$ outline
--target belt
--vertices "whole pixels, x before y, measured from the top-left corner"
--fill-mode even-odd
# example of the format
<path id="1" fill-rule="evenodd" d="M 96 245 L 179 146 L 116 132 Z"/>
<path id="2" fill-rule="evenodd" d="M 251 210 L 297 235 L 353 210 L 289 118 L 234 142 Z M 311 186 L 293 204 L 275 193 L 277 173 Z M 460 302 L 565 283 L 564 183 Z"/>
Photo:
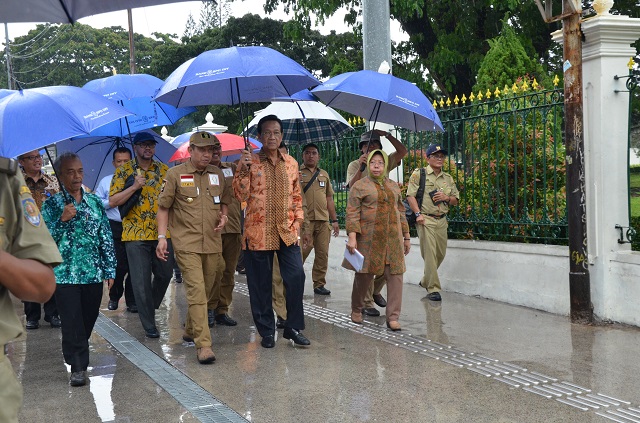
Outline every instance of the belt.
<path id="1" fill-rule="evenodd" d="M 437 215 L 432 214 L 428 214 L 426 215 L 435 219 L 441 219 L 445 217 L 446 215 L 447 214 Z"/>

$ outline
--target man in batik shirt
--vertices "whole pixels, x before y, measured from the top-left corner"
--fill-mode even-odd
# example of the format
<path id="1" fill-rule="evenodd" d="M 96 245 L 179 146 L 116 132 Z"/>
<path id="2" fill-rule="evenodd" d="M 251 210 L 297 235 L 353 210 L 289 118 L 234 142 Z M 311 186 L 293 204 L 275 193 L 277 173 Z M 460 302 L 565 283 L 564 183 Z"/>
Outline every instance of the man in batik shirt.
<path id="1" fill-rule="evenodd" d="M 89 362 L 89 339 L 98 316 L 103 292 L 102 282 L 107 283 L 110 289 L 115 275 L 116 261 L 111 231 L 105 211 L 101 201 L 96 195 L 84 192 L 82 187 L 83 167 L 80 158 L 74 153 L 67 152 L 58 156 L 54 165 L 63 185 L 63 191 L 58 193 L 45 202 L 42 209 L 43 218 L 60 251 L 63 261 L 54 271 L 56 278 L 56 287 L 55 296 L 63 322 L 62 330 L 62 350 L 65 361 L 71 368 L 70 386 L 81 386 L 86 384 L 86 372 Z"/>

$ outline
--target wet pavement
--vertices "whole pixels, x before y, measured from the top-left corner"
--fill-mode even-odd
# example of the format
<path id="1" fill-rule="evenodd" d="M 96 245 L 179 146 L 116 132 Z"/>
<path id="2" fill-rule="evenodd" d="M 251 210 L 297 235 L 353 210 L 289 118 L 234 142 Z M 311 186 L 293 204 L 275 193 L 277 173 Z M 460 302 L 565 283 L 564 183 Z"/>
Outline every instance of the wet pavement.
<path id="1" fill-rule="evenodd" d="M 640 365 L 637 358 L 640 347 L 640 329 L 615 325 L 593 326 L 572 325 L 566 317 L 444 291 L 441 304 L 424 299 L 426 291 L 414 285 L 405 285 L 401 318 L 403 331 L 395 334 L 386 329 L 384 317 L 368 318 L 363 326 L 352 324 L 349 319 L 352 273 L 332 265 L 327 278 L 331 296 L 313 295 L 310 256 L 305 267 L 307 278 L 305 289 L 306 336 L 313 342 L 310 348 L 293 347 L 286 339 L 278 338 L 274 349 L 262 349 L 251 318 L 245 276 L 236 275 L 237 284 L 230 315 L 240 323 L 235 327 L 215 326 L 212 330 L 217 361 L 210 366 L 197 363 L 194 345 L 181 341 L 186 307 L 183 285 L 172 282 L 157 316 L 160 339 L 146 339 L 137 315 L 125 311 L 123 298 L 117 311 L 107 311 L 107 295 L 103 297 L 102 313 L 91 340 L 90 381 L 86 387 L 70 388 L 60 346 L 60 332 L 45 323 L 9 346 L 9 356 L 24 387 L 25 402 L 19 418 L 23 422 L 235 422 L 513 422 L 640 422 Z M 21 312 L 21 303 L 15 302 L 16 309 Z"/>

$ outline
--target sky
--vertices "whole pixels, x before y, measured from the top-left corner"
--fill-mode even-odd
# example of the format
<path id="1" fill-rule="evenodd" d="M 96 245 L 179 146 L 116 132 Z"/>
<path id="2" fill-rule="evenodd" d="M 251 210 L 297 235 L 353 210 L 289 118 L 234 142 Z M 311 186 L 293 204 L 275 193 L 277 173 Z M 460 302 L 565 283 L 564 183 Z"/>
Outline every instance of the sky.
<path id="1" fill-rule="evenodd" d="M 190 12 L 197 23 L 199 16 L 202 1 L 189 1 L 150 7 L 133 9 L 133 31 L 150 37 L 153 32 L 174 33 L 181 37 Z M 242 17 L 247 13 L 259 14 L 273 19 L 288 20 L 282 6 L 273 15 L 267 15 L 263 10 L 264 0 L 246 0 L 240 1 L 236 0 L 230 3 L 232 16 Z M 120 11 L 83 18 L 78 22 L 98 28 L 118 25 L 124 28 L 128 28 L 127 11 Z M 323 26 L 317 29 L 324 34 L 328 34 L 332 29 L 339 33 L 349 31 L 349 29 L 344 22 L 344 13 L 339 13 L 325 22 Z M 8 25 L 9 39 L 28 34 L 29 30 L 34 29 L 37 24 L 24 24 L 12 23 Z M 409 39 L 407 35 L 403 33 L 397 21 L 391 21 L 391 38 L 397 41 Z M 3 46 L 6 37 L 1 36 Z"/>

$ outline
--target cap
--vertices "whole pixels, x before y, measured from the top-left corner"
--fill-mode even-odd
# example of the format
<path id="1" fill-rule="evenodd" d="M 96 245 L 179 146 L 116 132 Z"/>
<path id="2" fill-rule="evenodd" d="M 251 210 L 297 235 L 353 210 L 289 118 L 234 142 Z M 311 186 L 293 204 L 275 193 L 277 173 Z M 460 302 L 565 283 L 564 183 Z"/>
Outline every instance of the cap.
<path id="1" fill-rule="evenodd" d="M 448 151 L 442 148 L 440 145 L 432 144 L 427 149 L 426 154 L 428 158 L 431 154 L 433 154 L 437 152 L 441 152 L 445 154 L 446 155 L 448 155 Z"/>
<path id="2" fill-rule="evenodd" d="M 370 142 L 376 142 L 380 144 L 381 143 L 380 134 L 379 136 L 376 132 L 372 131 L 368 131 L 362 134 L 361 136 L 361 140 L 359 144 L 359 148 L 362 148 L 363 145 Z"/>
<path id="3" fill-rule="evenodd" d="M 149 141 L 153 142 L 157 144 L 158 142 L 153 136 L 153 135 L 147 132 L 140 132 L 135 135 L 135 136 L 132 142 L 132 144 L 136 144 L 145 142 Z"/>
<path id="4" fill-rule="evenodd" d="M 199 131 L 193 133 L 190 137 L 189 141 L 190 145 L 198 146 L 199 147 L 210 146 L 219 147 L 220 143 L 217 137 L 208 132 L 204 131 Z"/>

